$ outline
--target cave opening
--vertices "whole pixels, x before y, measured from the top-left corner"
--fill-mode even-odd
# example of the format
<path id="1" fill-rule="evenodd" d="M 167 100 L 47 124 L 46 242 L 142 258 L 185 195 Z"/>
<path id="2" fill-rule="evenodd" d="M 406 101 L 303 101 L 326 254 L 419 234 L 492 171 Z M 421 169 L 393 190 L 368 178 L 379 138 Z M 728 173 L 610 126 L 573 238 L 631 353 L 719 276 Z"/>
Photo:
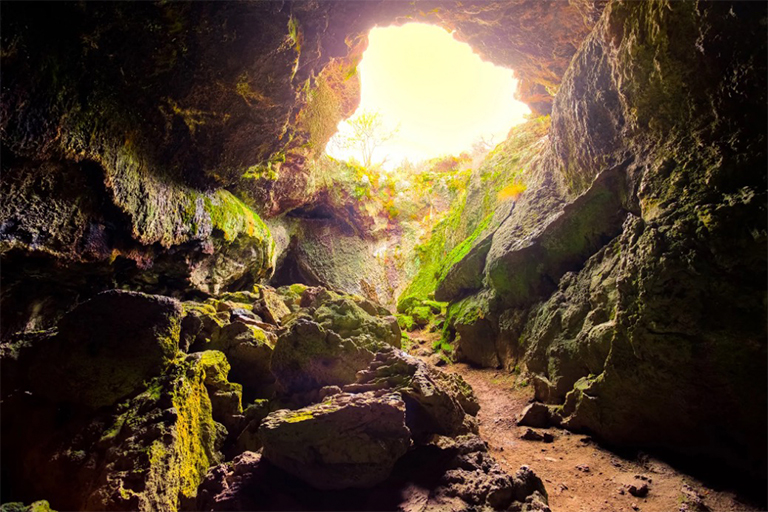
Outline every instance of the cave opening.
<path id="1" fill-rule="evenodd" d="M 366 167 L 379 166 L 387 171 L 406 163 L 415 163 L 442 156 L 455 155 L 472 151 L 473 145 L 490 147 L 503 141 L 511 128 L 524 122 L 531 112 L 528 106 L 513 95 L 518 85 L 513 70 L 484 61 L 468 44 L 455 39 L 452 33 L 439 26 L 422 23 L 374 27 L 368 35 L 368 45 L 357 68 L 361 84 L 360 104 L 353 115 L 338 123 L 338 130 L 326 147 L 327 154 L 335 158 L 359 162 Z"/>

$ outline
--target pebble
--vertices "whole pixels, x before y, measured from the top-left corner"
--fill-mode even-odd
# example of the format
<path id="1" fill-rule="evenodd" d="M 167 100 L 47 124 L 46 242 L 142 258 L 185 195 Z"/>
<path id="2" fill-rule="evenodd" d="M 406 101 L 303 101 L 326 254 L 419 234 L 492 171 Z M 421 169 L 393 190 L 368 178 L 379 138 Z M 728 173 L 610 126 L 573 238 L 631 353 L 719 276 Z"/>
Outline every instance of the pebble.
<path id="1" fill-rule="evenodd" d="M 576 469 L 582 472 L 586 473 L 590 472 L 590 469 L 588 465 L 584 464 L 580 464 L 576 466 Z"/>

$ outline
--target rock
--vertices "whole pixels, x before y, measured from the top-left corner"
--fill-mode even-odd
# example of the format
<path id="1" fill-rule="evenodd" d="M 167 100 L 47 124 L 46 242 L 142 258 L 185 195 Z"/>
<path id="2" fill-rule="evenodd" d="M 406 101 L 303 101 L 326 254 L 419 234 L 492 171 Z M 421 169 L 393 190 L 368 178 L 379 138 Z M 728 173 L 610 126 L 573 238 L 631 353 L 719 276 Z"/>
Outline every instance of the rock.
<path id="1" fill-rule="evenodd" d="M 581 472 L 586 473 L 590 472 L 590 469 L 588 465 L 584 464 L 580 464 L 576 466 L 575 466 L 577 470 Z"/>
<path id="2" fill-rule="evenodd" d="M 284 302 L 279 294 L 272 287 L 263 286 L 259 288 L 261 295 L 260 299 L 254 306 L 255 312 L 262 316 L 267 322 L 280 326 L 283 321 L 291 312 Z"/>
<path id="3" fill-rule="evenodd" d="M 343 338 L 334 332 L 326 329 L 314 322 L 302 318 L 291 324 L 288 330 L 278 338 L 271 361 L 271 370 L 281 390 L 288 394 L 305 392 L 331 385 L 342 385 L 354 382 L 358 371 L 364 369 L 373 358 L 373 354 L 368 350 L 358 345 L 354 338 Z"/>
<path id="4" fill-rule="evenodd" d="M 335 395 L 322 403 L 294 411 L 286 410 L 276 411 L 265 418 L 258 430 L 264 445 L 264 457 L 277 466 L 320 489 L 345 489 L 351 487 L 370 487 L 385 480 L 389 475 L 396 460 L 406 452 L 410 445 L 410 432 L 405 424 L 405 404 L 398 394 L 388 394 L 377 397 L 372 393 Z"/>
<path id="5" fill-rule="evenodd" d="M 240 419 L 243 412 L 242 407 L 242 385 L 229 382 L 227 378 L 230 370 L 230 366 L 223 352 L 212 350 L 189 355 L 189 360 L 199 365 L 205 373 L 204 381 L 211 403 L 213 420 L 223 424 L 229 431 L 235 431 L 240 425 Z"/>
<path id="6" fill-rule="evenodd" d="M 273 409 L 268 400 L 261 399 L 248 406 L 243 413 L 243 424 L 246 426 L 241 430 L 231 451 L 238 454 L 248 451 L 259 451 L 262 447 L 262 443 L 258 433 L 259 426 L 263 420 Z"/>
<path id="7" fill-rule="evenodd" d="M 309 509 L 336 510 L 532 510 L 547 511 L 547 496 L 540 479 L 527 468 L 523 466 L 513 478 L 504 473 L 487 451 L 485 443 L 476 436 L 464 436 L 454 439 L 438 436 L 433 442 L 410 451 L 397 462 L 391 475 L 385 482 L 372 488 L 361 489 L 347 488 L 343 493 L 317 490 L 277 469 L 259 454 L 246 452 L 229 463 L 216 466 L 209 471 L 199 489 L 196 510 L 305 510 Z"/>
<path id="8" fill-rule="evenodd" d="M 249 398 L 267 394 L 274 379 L 270 371 L 271 360 L 276 342 L 275 335 L 256 326 L 237 322 L 233 322 L 220 329 L 219 335 L 211 341 L 210 348 L 221 350 L 225 353 L 232 367 L 231 379 L 242 384 Z"/>
<path id="9" fill-rule="evenodd" d="M 475 416 L 479 410 L 479 405 L 471 388 L 458 375 L 445 373 L 428 365 L 416 358 L 396 349 L 391 349 L 378 352 L 368 368 L 358 373 L 357 382 L 343 387 L 347 392 L 362 392 L 374 390 L 390 390 L 399 392 L 404 398 L 408 409 L 408 425 L 416 441 L 433 434 L 448 435 L 465 434 L 478 428 L 472 423 L 467 424 L 466 415 Z"/>
<path id="10" fill-rule="evenodd" d="M 474 508 L 496 510 L 518 510 L 522 506 L 524 510 L 547 510 L 547 495 L 542 482 L 532 471 L 525 466 L 521 467 L 513 478 L 504 472 L 488 452 L 486 443 L 476 436 L 466 435 L 455 439 L 440 437 L 433 444 L 441 449 L 445 461 L 440 464 L 444 468 L 444 473 L 430 493 L 430 504 L 438 509 L 463 510 Z"/>
<path id="11" fill-rule="evenodd" d="M 532 403 L 525 408 L 520 414 L 517 423 L 518 426 L 527 426 L 537 428 L 545 428 L 550 426 L 550 410 L 546 405 L 538 403 Z"/>
<path id="12" fill-rule="evenodd" d="M 683 484 L 681 491 L 683 498 L 683 503 L 678 511 L 683 512 L 709 512 L 710 508 L 705 504 L 703 496 L 693 488 L 687 484 Z"/>
<path id="13" fill-rule="evenodd" d="M 230 320 L 233 322 L 252 323 L 250 324 L 256 325 L 262 322 L 262 319 L 251 311 L 245 309 L 239 308 L 234 308 L 230 313 Z"/>
<path id="14" fill-rule="evenodd" d="M 521 439 L 535 441 L 542 441 L 546 443 L 550 443 L 554 441 L 554 436 L 548 432 L 540 433 L 528 428 L 520 437 Z"/>
<path id="15" fill-rule="evenodd" d="M 503 358 L 497 346 L 497 337 L 494 327 L 492 310 L 495 301 L 491 295 L 485 292 L 470 296 L 449 305 L 447 322 L 456 333 L 457 353 L 458 360 L 485 367 L 499 367 L 503 362 Z"/>
<path id="16" fill-rule="evenodd" d="M 373 348 L 383 347 L 388 345 L 400 348 L 401 338 L 401 332 L 395 317 L 391 316 L 384 317 L 372 316 L 365 311 L 350 298 L 342 298 L 342 299 L 326 301 L 319 306 L 313 315 L 315 321 L 327 330 L 332 330 L 344 338 L 368 339 L 365 344 Z"/>
<path id="17" fill-rule="evenodd" d="M 643 482 L 636 482 L 638 483 L 625 484 L 625 489 L 632 495 L 636 497 L 646 497 L 649 491 L 649 487 L 647 483 Z"/>
<path id="18" fill-rule="evenodd" d="M 31 366 L 29 377 L 33 390 L 53 400 L 80 404 L 94 408 L 109 406 L 141 388 L 144 382 L 160 374 L 176 355 L 178 347 L 182 308 L 178 301 L 164 297 L 116 290 L 100 294 L 77 307 L 60 321 L 57 334 L 44 348 Z"/>
<path id="19" fill-rule="evenodd" d="M 0 512 L 55 512 L 46 500 L 40 500 L 34 502 L 29 505 L 25 505 L 20 502 L 11 502 L 0 505 Z"/>
<path id="20" fill-rule="evenodd" d="M 292 313 L 294 313 L 299 310 L 302 297 L 304 293 L 308 288 L 305 284 L 297 283 L 291 285 L 281 286 L 274 291 L 282 298 L 283 302 L 289 309 Z"/>
<path id="21" fill-rule="evenodd" d="M 50 403 L 27 394 L 4 400 L 2 423 L 3 462 L 17 468 L 12 477 L 15 493 L 43 495 L 59 510 L 178 510 L 181 503 L 192 499 L 208 466 L 221 462 L 220 450 L 227 430 L 213 420 L 211 403 L 205 381 L 213 379 L 212 367 L 203 363 L 202 358 L 193 356 L 189 358 L 179 357 L 173 360 L 160 375 L 151 379 L 134 395 L 112 406 L 105 406 L 96 411 L 59 403 Z M 6 416 L 19 413 L 23 415 L 15 419 Z"/>
<path id="22" fill-rule="evenodd" d="M 221 461 L 219 450 L 227 431 L 213 420 L 211 403 L 206 388 L 206 381 L 221 383 L 223 367 L 220 355 L 206 354 L 202 356 L 192 355 L 182 362 L 176 363 L 150 386 L 149 390 L 131 401 L 119 410 L 111 425 L 104 429 L 98 442 L 99 446 L 106 449 L 103 464 L 99 468 L 84 508 L 98 510 L 118 509 L 151 510 L 177 510 L 181 502 L 194 499 L 197 489 L 208 467 Z"/>

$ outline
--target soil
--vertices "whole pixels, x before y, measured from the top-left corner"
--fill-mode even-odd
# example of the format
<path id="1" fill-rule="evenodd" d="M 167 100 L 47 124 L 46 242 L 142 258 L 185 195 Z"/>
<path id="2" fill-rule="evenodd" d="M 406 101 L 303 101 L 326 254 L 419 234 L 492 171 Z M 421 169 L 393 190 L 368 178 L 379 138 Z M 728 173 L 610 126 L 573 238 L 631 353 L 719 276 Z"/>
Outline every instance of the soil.
<path id="1" fill-rule="evenodd" d="M 524 440 L 520 437 L 530 428 L 516 426 L 516 418 L 533 399 L 533 390 L 521 376 L 501 370 L 476 368 L 462 363 L 441 366 L 443 370 L 461 375 L 473 388 L 481 406 L 478 416 L 481 436 L 488 444 L 491 452 L 506 471 L 512 475 L 521 465 L 527 465 L 544 480 L 549 497 L 549 504 L 553 512 L 655 512 L 756 511 L 760 509 L 740 500 L 736 493 L 725 490 L 715 490 L 693 477 L 682 473 L 663 461 L 643 453 L 638 453 L 631 459 L 600 446 L 590 437 L 555 428 L 541 429 L 530 429 L 540 434 L 549 433 L 554 437 L 554 442 Z M 439 359 L 431 353 L 432 342 L 439 338 L 439 334 L 422 331 L 409 334 L 414 342 L 410 352 L 434 364 Z M 642 496 L 644 485 L 648 493 Z"/>

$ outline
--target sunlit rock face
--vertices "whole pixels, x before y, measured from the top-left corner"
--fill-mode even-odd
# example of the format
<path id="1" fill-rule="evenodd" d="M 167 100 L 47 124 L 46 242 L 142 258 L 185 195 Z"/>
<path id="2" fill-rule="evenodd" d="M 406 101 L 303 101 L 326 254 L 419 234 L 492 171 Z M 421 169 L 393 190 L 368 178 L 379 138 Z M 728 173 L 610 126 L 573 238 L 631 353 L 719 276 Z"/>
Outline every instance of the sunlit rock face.
<path id="1" fill-rule="evenodd" d="M 449 315 L 461 357 L 476 364 L 512 366 L 522 361 L 534 377 L 537 399 L 551 404 L 558 420 L 570 428 L 592 432 L 613 444 L 640 445 L 718 459 L 761 481 L 765 477 L 766 417 L 753 406 L 766 403 L 766 374 L 766 235 L 765 70 L 764 5 L 709 3 L 691 4 L 612 2 L 570 64 L 554 102 L 550 143 L 525 179 L 531 192 L 522 194 L 507 217 L 490 236 L 479 240 L 437 287 L 443 300 L 450 300 Z M 483 258 L 483 279 L 466 280 L 466 269 L 478 268 L 478 258 Z"/>

